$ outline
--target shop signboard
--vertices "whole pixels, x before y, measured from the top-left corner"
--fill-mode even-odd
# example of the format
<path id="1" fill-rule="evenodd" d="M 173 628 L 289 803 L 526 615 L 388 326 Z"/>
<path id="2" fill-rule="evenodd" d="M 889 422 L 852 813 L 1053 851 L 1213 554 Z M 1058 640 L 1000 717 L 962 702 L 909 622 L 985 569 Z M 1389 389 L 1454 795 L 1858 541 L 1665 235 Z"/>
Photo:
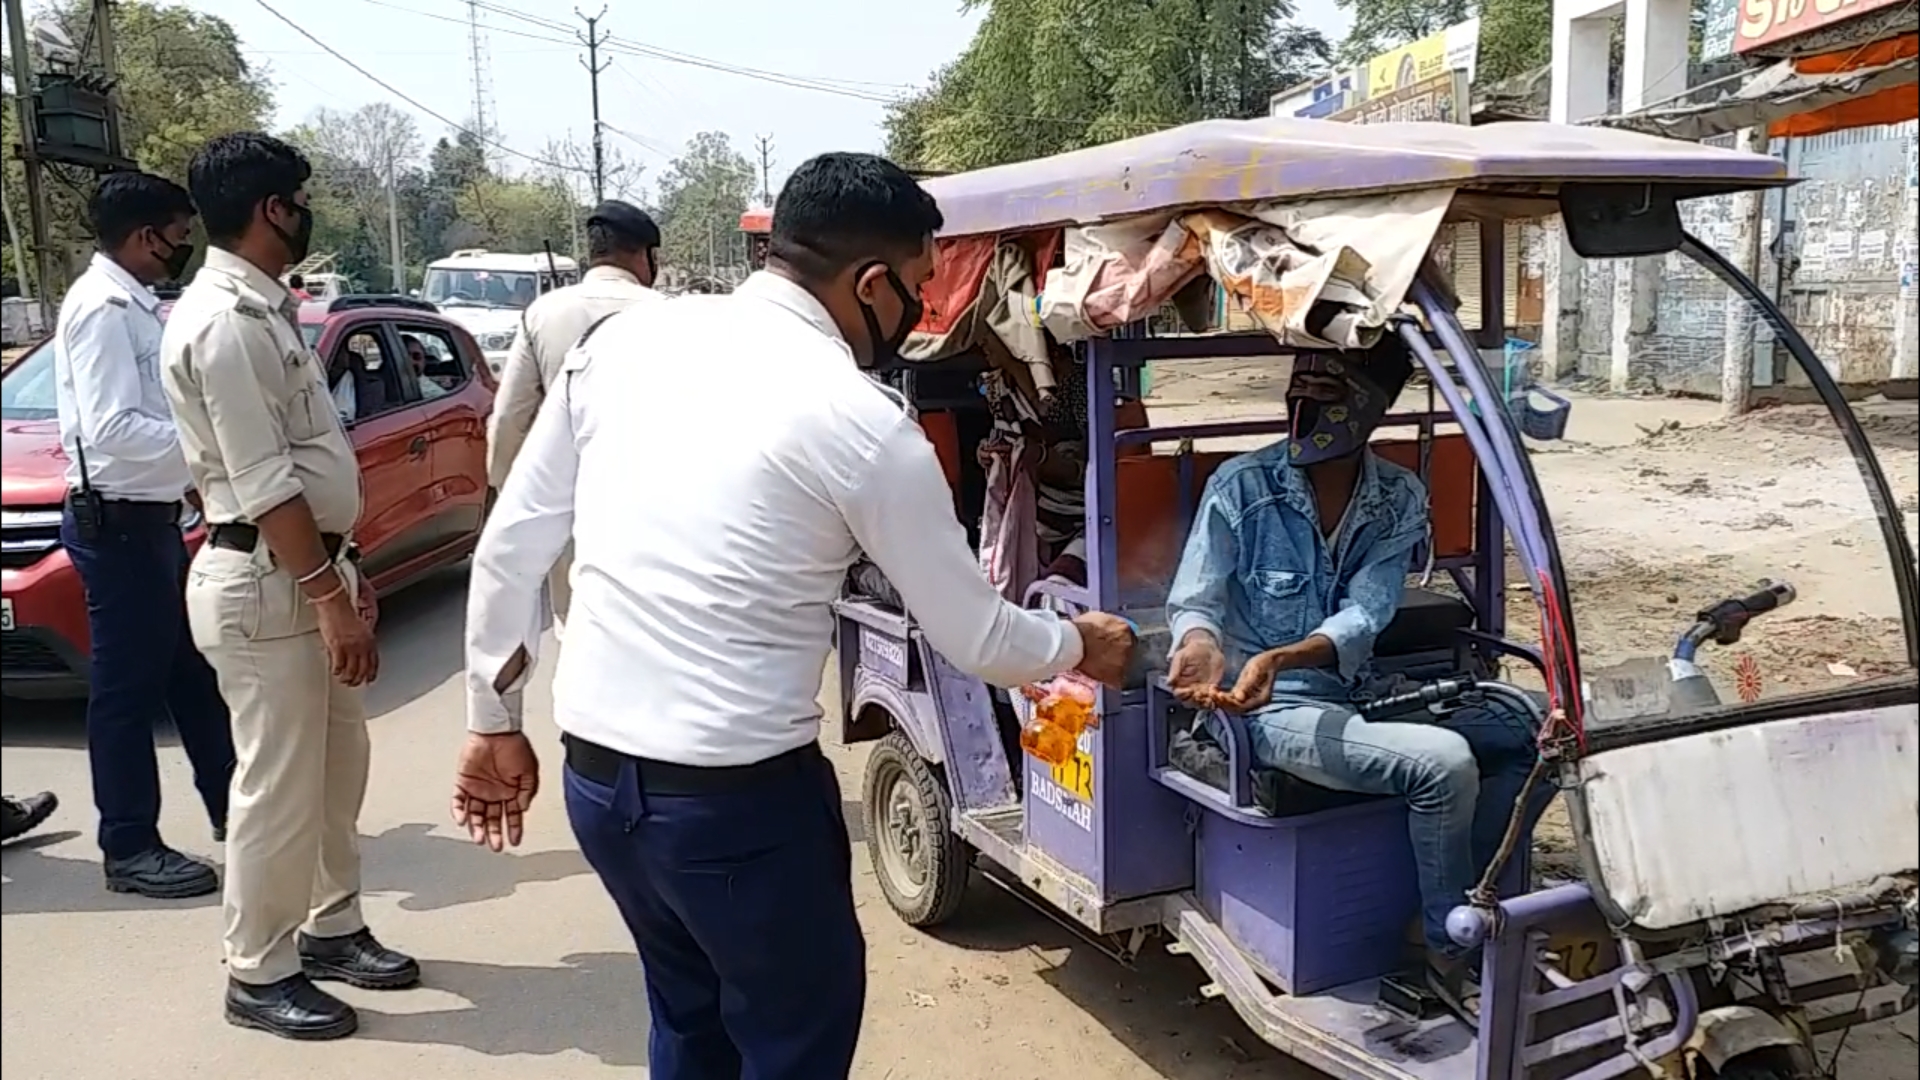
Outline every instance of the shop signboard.
<path id="1" fill-rule="evenodd" d="M 1740 0 L 1739 15 L 1735 22 L 1733 49 L 1734 53 L 1745 53 L 1882 8 L 1911 2 L 1911 0 Z"/>

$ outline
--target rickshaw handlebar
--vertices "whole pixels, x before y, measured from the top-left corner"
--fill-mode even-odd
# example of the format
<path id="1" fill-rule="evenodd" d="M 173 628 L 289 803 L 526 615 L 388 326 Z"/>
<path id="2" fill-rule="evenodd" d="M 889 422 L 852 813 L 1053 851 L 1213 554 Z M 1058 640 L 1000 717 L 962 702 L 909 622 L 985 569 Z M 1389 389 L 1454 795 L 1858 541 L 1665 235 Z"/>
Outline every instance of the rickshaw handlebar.
<path id="1" fill-rule="evenodd" d="M 1480 680 L 1469 674 L 1464 675 L 1429 681 L 1412 690 L 1371 701 L 1361 706 L 1358 711 L 1362 718 L 1368 720 L 1385 719 L 1418 707 L 1442 707 L 1454 704 L 1471 695 L 1481 701 L 1492 699 L 1501 701 L 1527 718 L 1536 733 L 1545 721 L 1544 708 L 1524 691 L 1501 682 Z"/>
<path id="2" fill-rule="evenodd" d="M 1476 688 L 1480 684 L 1471 674 L 1436 680 L 1425 683 L 1409 691 L 1377 699 L 1367 703 L 1360 708 L 1360 715 L 1369 720 L 1422 706 L 1444 705 L 1459 699 Z"/>
<path id="3" fill-rule="evenodd" d="M 1767 582 L 1763 588 L 1743 598 L 1723 600 L 1696 614 L 1696 622 L 1682 637 L 1673 655 L 1676 659 L 1691 662 L 1698 645 L 1710 640 L 1723 647 L 1738 643 L 1748 623 L 1757 616 L 1771 612 L 1794 602 L 1798 598 L 1794 585 L 1784 582 Z"/>

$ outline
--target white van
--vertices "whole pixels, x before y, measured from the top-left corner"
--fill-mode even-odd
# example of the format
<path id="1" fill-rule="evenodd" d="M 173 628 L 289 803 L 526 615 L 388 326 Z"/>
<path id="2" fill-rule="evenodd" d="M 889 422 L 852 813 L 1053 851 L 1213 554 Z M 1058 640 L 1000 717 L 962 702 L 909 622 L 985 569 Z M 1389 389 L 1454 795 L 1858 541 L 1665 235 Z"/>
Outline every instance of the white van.
<path id="1" fill-rule="evenodd" d="M 580 280 L 577 261 L 561 255 L 496 253 L 480 249 L 466 249 L 430 263 L 426 269 L 421 297 L 439 308 L 441 313 L 466 328 L 476 339 L 496 377 L 500 374 L 520 323 L 520 313 L 540 294 Z"/>

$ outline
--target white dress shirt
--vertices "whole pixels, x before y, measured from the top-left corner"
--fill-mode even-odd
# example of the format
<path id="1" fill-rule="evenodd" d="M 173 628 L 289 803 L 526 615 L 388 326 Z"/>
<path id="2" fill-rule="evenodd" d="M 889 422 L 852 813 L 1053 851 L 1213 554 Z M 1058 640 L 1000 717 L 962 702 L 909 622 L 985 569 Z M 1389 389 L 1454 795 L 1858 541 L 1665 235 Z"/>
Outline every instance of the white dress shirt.
<path id="1" fill-rule="evenodd" d="M 66 476 L 69 487 L 80 487 L 82 449 L 90 484 L 106 498 L 164 503 L 179 500 L 191 482 L 159 371 L 162 324 L 158 314 L 160 302 L 148 288 L 107 256 L 96 253 L 61 305 L 54 341 L 57 409 L 62 446 L 68 458 Z"/>
<path id="2" fill-rule="evenodd" d="M 888 575 L 933 646 L 960 668 L 1004 687 L 1045 678 L 1079 664 L 1083 646 L 1077 630 L 1052 613 L 1026 611 L 1001 599 L 983 578 L 952 507 L 951 493 L 929 441 L 896 400 L 861 372 L 824 307 L 801 287 L 763 271 L 730 296 L 690 296 L 632 307 L 613 317 L 567 358 L 488 520 L 471 571 L 466 648 L 470 730 L 487 733 L 517 730 L 523 674 L 499 693 L 494 684 L 522 646 L 532 661 L 542 622 L 540 581 L 570 537 L 575 541 L 574 596 L 554 686 L 556 721 L 567 733 L 633 756 L 699 766 L 751 764 L 814 741 L 819 727 L 818 693 L 832 634 L 831 604 L 861 549 Z"/>

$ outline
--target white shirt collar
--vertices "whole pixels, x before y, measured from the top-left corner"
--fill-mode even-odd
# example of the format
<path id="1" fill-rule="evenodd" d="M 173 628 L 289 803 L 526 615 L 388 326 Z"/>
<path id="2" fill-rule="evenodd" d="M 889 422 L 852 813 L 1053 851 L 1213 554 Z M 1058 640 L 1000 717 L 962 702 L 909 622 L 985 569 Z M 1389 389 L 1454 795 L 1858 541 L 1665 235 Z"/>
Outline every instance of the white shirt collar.
<path id="1" fill-rule="evenodd" d="M 782 276 L 763 270 L 751 274 L 735 291 L 735 296 L 745 296 L 770 302 L 786 309 L 812 326 L 822 334 L 847 346 L 845 337 L 824 305 L 802 286 Z"/>
<path id="2" fill-rule="evenodd" d="M 620 281 L 636 285 L 640 284 L 636 275 L 623 268 L 610 265 L 597 265 L 589 268 L 583 275 L 583 280 L 593 280 Z"/>
<path id="3" fill-rule="evenodd" d="M 98 270 L 116 285 L 126 292 L 130 300 L 149 313 L 157 312 L 160 302 L 147 285 L 137 279 L 134 275 L 104 253 L 94 252 L 90 264 L 92 268 Z"/>

